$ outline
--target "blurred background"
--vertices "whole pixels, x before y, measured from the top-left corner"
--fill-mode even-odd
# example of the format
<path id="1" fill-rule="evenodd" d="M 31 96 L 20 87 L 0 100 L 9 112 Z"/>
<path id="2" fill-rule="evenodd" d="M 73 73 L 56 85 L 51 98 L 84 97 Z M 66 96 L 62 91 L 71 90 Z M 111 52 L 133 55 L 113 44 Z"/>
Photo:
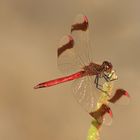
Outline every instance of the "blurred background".
<path id="1" fill-rule="evenodd" d="M 70 0 L 72 1 L 64 0 L 0 0 L 0 86 L 0 140 L 61 140 L 65 139 L 70 140 L 85 140 L 90 123 L 92 119 L 81 107 L 75 100 L 73 97 L 71 89 L 71 82 L 44 89 L 34 90 L 32 87 L 38 83 L 58 77 L 62 75 L 57 68 L 57 56 L 56 54 L 59 41 L 62 36 L 69 33 L 71 23 L 77 14 L 82 13 L 88 16 L 90 24 L 90 37 L 94 50 L 93 54 L 96 62 L 102 63 L 103 60 L 110 60 L 113 64 L 117 72 L 119 79 L 119 86 L 127 90 L 131 96 L 131 100 L 129 106 L 123 106 L 117 105 L 111 106 L 114 116 L 113 123 L 110 127 L 104 126 L 101 132 L 101 140 L 139 140 L 140 136 L 139 132 L 140 128 L 140 113 L 139 109 L 140 103 L 140 91 L 139 87 L 140 71 L 140 15 L 139 17 L 140 9 L 140 1 L 136 0 Z"/>

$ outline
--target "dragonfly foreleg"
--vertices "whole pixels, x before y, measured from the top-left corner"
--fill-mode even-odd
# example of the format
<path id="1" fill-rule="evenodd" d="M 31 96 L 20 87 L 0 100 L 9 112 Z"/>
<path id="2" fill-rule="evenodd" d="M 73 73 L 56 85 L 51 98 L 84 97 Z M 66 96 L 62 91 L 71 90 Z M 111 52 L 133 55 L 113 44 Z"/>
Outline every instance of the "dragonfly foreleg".
<path id="1" fill-rule="evenodd" d="M 117 80 L 117 78 L 112 79 L 113 74 L 110 75 L 112 76 L 109 76 L 105 74 L 103 76 L 106 81 L 108 82 Z"/>
<path id="2" fill-rule="evenodd" d="M 116 79 L 112 79 L 109 81 L 114 81 L 118 79 Z"/>
<path id="3" fill-rule="evenodd" d="M 110 77 L 108 77 L 105 73 L 103 76 L 106 81 L 109 82 L 110 81 Z"/>
<path id="4" fill-rule="evenodd" d="M 103 92 L 109 96 L 109 94 L 107 93 L 107 91 L 105 91 L 101 88 L 100 87 L 103 87 L 102 85 L 99 84 L 99 79 L 100 77 L 98 75 L 95 77 L 95 81 L 94 82 L 96 84 L 96 87 L 97 89 Z M 99 87 L 99 86 L 101 86 Z"/>
<path id="5" fill-rule="evenodd" d="M 96 84 L 96 88 L 100 87 L 98 86 L 102 87 L 103 86 L 99 84 L 99 77 L 98 74 L 95 78 L 94 83 Z"/>

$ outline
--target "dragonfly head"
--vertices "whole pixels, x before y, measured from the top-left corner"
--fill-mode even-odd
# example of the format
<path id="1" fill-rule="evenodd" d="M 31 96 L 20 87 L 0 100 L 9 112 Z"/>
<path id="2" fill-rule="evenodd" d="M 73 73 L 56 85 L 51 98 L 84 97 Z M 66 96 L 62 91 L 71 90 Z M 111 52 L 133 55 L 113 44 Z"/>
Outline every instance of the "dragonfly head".
<path id="1" fill-rule="evenodd" d="M 102 65 L 104 72 L 110 73 L 112 70 L 113 66 L 110 62 L 106 61 L 105 60 L 102 64 Z"/>

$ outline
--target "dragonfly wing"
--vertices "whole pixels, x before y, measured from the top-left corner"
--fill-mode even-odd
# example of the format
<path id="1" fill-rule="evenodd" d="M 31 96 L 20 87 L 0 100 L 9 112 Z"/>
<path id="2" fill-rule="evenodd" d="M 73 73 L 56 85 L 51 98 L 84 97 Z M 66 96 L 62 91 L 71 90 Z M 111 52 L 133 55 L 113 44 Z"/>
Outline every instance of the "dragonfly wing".
<path id="1" fill-rule="evenodd" d="M 110 126 L 111 125 L 113 120 L 111 116 L 107 113 L 103 116 L 103 124 L 107 125 L 105 126 Z"/>
<path id="2" fill-rule="evenodd" d="M 130 96 L 126 90 L 122 89 L 118 89 L 114 92 L 116 93 L 108 100 L 110 103 L 122 105 L 128 105 L 130 101 Z"/>
<path id="3" fill-rule="evenodd" d="M 63 39 L 60 40 L 59 47 L 57 52 L 57 56 L 58 60 L 57 58 L 58 62 L 57 60 L 58 68 L 64 73 L 68 73 L 66 74 L 71 73 L 77 71 L 82 67 L 77 58 L 73 48 L 74 46 L 74 40 L 72 36 L 71 35 L 67 35 L 61 38 Z"/>
<path id="4" fill-rule="evenodd" d="M 61 40 L 60 43 L 57 54 L 58 58 L 58 66 L 61 71 L 65 73 L 71 73 L 80 70 L 86 65 L 87 65 L 92 62 L 92 50 L 90 46 L 89 39 L 89 34 L 88 25 L 89 25 L 87 17 L 83 15 L 78 15 L 75 19 L 75 20 L 71 27 L 71 35 L 64 36 Z"/>
<path id="5" fill-rule="evenodd" d="M 80 61 L 81 59 L 81 63 L 85 64 L 83 65 L 88 65 L 91 61 L 92 63 L 92 49 L 90 44 L 89 35 L 89 23 L 87 17 L 81 14 L 82 15 L 77 15 L 74 21 L 74 22 L 71 27 L 71 33 L 75 41 L 74 45 L 74 49 L 75 53 L 79 58 Z"/>
<path id="6" fill-rule="evenodd" d="M 111 124 L 110 119 L 111 117 L 112 119 L 112 111 L 108 105 L 104 104 L 103 104 L 99 107 L 101 108 L 99 108 L 95 111 L 90 113 L 90 114 L 94 119 L 98 121 L 99 124 L 106 123 L 107 125 Z"/>
<path id="7" fill-rule="evenodd" d="M 73 91 L 74 96 L 78 103 L 89 113 L 95 110 L 96 109 L 96 105 L 99 97 L 99 95 L 98 93 L 97 95 L 95 90 L 97 90 L 93 87 L 94 83 L 90 77 L 91 76 L 86 76 L 84 77 L 83 77 L 74 81 L 72 85 Z"/>

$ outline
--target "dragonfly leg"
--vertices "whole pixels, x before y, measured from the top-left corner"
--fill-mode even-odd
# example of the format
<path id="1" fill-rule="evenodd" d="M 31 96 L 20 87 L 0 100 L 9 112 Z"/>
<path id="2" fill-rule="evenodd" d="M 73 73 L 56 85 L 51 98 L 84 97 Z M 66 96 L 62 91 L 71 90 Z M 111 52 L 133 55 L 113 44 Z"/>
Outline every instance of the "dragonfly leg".
<path id="1" fill-rule="evenodd" d="M 99 76 L 97 75 L 94 82 L 96 84 L 96 87 L 99 90 L 105 93 L 109 96 L 109 94 L 101 88 L 100 87 L 104 87 L 103 86 L 99 84 Z M 101 86 L 99 87 L 99 86 Z"/>
<path id="2" fill-rule="evenodd" d="M 114 81 L 118 79 L 118 78 L 119 77 L 112 79 L 112 77 L 115 72 L 113 72 L 110 77 L 111 80 L 109 81 Z"/>
<path id="3" fill-rule="evenodd" d="M 118 79 L 113 79 L 109 81 L 114 81 Z"/>
<path id="4" fill-rule="evenodd" d="M 99 87 L 103 87 L 103 86 L 99 84 L 99 77 L 98 74 L 95 78 L 94 84 L 95 83 L 96 84 L 96 88 L 105 93 L 108 95 L 108 93 L 101 88 Z"/>
<path id="5" fill-rule="evenodd" d="M 103 75 L 104 79 L 108 82 L 118 80 L 114 78 L 115 79 L 111 79 L 113 75 L 113 72 L 109 78 L 106 74 Z"/>
<path id="6" fill-rule="evenodd" d="M 100 87 L 98 86 L 102 87 L 103 86 L 99 84 L 99 78 L 98 74 L 95 78 L 94 84 L 95 83 L 96 84 L 96 88 Z"/>
<path id="7" fill-rule="evenodd" d="M 104 79 L 108 82 L 117 80 L 119 78 L 116 78 L 112 79 L 112 77 L 115 72 L 111 72 L 113 73 L 109 76 L 105 74 L 103 75 Z"/>
<path id="8" fill-rule="evenodd" d="M 113 75 L 115 72 L 112 72 L 111 76 L 109 78 L 111 79 Z"/>
<path id="9" fill-rule="evenodd" d="M 105 73 L 103 76 L 106 81 L 109 82 L 110 80 L 110 79 Z"/>

